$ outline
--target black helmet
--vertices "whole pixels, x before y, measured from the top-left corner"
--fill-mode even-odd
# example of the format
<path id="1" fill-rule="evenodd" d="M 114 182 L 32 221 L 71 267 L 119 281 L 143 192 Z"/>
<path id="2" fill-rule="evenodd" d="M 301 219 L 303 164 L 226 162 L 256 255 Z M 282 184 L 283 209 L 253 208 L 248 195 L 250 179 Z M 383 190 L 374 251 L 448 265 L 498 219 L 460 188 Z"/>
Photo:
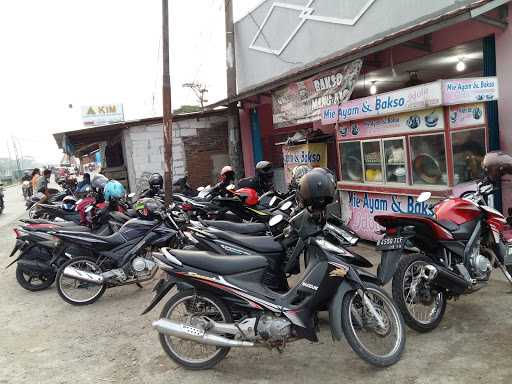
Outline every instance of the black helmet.
<path id="1" fill-rule="evenodd" d="M 257 176 L 261 176 L 265 178 L 269 178 L 273 177 L 273 166 L 271 162 L 267 161 L 260 161 L 256 164 L 255 171 L 255 172 Z"/>
<path id="2" fill-rule="evenodd" d="M 322 168 L 314 168 L 302 177 L 299 183 L 298 196 L 299 201 L 306 207 L 310 207 L 314 209 L 323 209 L 334 200 L 334 196 L 336 189 L 336 182 L 331 172 L 328 171 Z"/>
<path id="3" fill-rule="evenodd" d="M 103 190 L 108 181 L 108 178 L 101 174 L 96 174 L 98 175 L 95 175 L 91 182 L 91 186 L 98 191 Z"/>
<path id="4" fill-rule="evenodd" d="M 158 173 L 154 173 L 152 174 L 151 174 L 148 180 L 149 186 L 152 189 L 162 189 L 163 185 L 163 176 Z"/>
<path id="5" fill-rule="evenodd" d="M 164 208 L 164 205 L 157 200 L 152 198 L 144 198 L 137 201 L 134 207 L 139 217 L 143 219 L 150 220 L 154 219 L 158 217 L 158 212 Z"/>

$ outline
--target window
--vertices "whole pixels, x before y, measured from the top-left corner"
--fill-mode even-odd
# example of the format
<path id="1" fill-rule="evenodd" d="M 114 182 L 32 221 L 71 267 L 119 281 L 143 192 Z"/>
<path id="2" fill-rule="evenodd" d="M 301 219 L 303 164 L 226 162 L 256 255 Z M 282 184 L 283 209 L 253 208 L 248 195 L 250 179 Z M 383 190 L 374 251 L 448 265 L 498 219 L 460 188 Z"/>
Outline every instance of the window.
<path id="1" fill-rule="evenodd" d="M 383 182 L 382 160 L 381 151 L 380 140 L 376 140 L 374 141 L 367 141 L 362 143 L 364 164 L 364 175 L 365 181 L 372 182 Z"/>
<path id="2" fill-rule="evenodd" d="M 452 135 L 453 159 L 454 165 L 454 185 L 465 182 L 477 179 L 481 176 L 481 162 L 486 153 L 485 138 L 485 128 L 473 129 L 473 130 L 453 132 Z"/>
<path id="3" fill-rule="evenodd" d="M 385 168 L 386 182 L 393 183 L 406 183 L 407 177 L 407 163 L 404 139 L 400 138 L 401 139 L 384 139 L 383 141 Z"/>
<path id="4" fill-rule="evenodd" d="M 446 162 L 444 138 L 444 134 L 429 135 L 415 136 L 410 138 L 411 155 L 413 175 L 413 184 L 446 185 L 448 181 L 446 166 Z"/>
<path id="5" fill-rule="evenodd" d="M 341 166 L 342 180 L 347 181 L 363 182 L 362 169 L 361 152 L 360 141 L 356 141 L 354 142 L 344 142 L 340 143 L 341 161 Z"/>

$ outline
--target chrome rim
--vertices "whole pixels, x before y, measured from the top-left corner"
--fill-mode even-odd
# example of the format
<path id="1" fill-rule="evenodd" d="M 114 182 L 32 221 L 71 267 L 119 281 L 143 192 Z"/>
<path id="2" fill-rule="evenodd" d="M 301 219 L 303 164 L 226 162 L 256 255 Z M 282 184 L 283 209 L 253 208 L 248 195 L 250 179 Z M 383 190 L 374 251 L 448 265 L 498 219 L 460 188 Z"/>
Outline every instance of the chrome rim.
<path id="1" fill-rule="evenodd" d="M 172 321 L 196 327 L 201 329 L 203 322 L 200 317 L 206 317 L 217 322 L 227 322 L 219 307 L 212 301 L 206 297 L 198 296 L 187 296 L 182 298 L 172 305 L 165 315 L 166 318 Z M 175 337 L 162 334 L 166 344 L 173 353 L 180 359 L 188 363 L 198 364 L 206 362 L 216 357 L 222 350 L 221 348 Z"/>
<path id="2" fill-rule="evenodd" d="M 425 294 L 432 295 L 431 289 L 426 281 L 421 276 L 424 266 L 428 264 L 423 261 L 417 261 L 410 264 L 405 272 L 403 282 L 403 296 L 406 307 L 409 313 L 418 323 L 427 325 L 434 322 L 441 313 L 443 301 L 443 293 L 439 292 L 433 297 L 426 298 Z"/>
<path id="3" fill-rule="evenodd" d="M 61 272 L 59 279 L 59 284 L 62 294 L 71 301 L 81 303 L 92 300 L 98 296 L 102 292 L 103 285 L 101 285 L 90 283 L 66 276 Z M 102 272 L 101 268 L 94 262 L 87 260 L 78 260 L 65 265 L 84 271 L 99 274 L 103 273 Z"/>
<path id="4" fill-rule="evenodd" d="M 369 354 L 379 358 L 387 358 L 393 356 L 399 351 L 403 337 L 403 328 L 398 311 L 388 297 L 384 294 L 375 289 L 370 287 L 365 292 L 366 297 L 368 298 L 382 322 L 379 322 L 368 306 L 364 304 L 363 298 L 359 292 L 353 295 L 350 301 L 349 319 L 352 331 L 360 346 Z"/>

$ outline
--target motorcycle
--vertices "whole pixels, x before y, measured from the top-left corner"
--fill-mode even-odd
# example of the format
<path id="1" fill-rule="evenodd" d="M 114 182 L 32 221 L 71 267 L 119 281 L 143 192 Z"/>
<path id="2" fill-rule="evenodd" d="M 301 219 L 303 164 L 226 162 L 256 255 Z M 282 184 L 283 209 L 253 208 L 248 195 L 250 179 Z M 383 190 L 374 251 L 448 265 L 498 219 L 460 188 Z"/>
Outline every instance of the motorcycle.
<path id="1" fill-rule="evenodd" d="M 33 292 L 43 290 L 49 288 L 55 280 L 57 270 L 64 262 L 75 256 L 82 255 L 94 256 L 91 252 L 86 249 L 75 246 L 70 247 L 58 241 L 59 240 L 49 233 L 56 230 L 88 232 L 91 230 L 84 226 L 78 226 L 72 222 L 61 222 L 49 224 L 28 224 L 14 229 L 16 240 L 15 245 L 9 257 L 13 257 L 19 250 L 19 255 L 10 263 L 6 267 L 6 269 L 16 263 L 16 279 L 19 285 L 25 289 Z M 111 232 L 107 224 L 95 233 L 99 235 L 106 235 Z"/>
<path id="2" fill-rule="evenodd" d="M 173 217 L 170 213 L 162 210 L 156 213 L 158 217 L 152 220 L 136 218 L 129 220 L 121 227 L 119 231 L 109 236 L 101 236 L 90 233 L 59 231 L 50 233 L 64 243 L 77 245 L 93 252 L 94 257 L 82 256 L 71 259 L 62 265 L 57 273 L 56 280 L 57 289 L 60 296 L 64 301 L 76 306 L 92 304 L 102 296 L 107 288 L 135 284 L 141 287 L 140 283 L 151 280 L 156 273 L 157 268 L 150 251 L 157 247 L 166 246 L 183 247 L 184 236 L 181 230 L 182 218 Z"/>
<path id="3" fill-rule="evenodd" d="M 374 218 L 381 226 L 385 227 L 384 236 L 377 244 L 377 250 L 382 251 L 382 264 L 388 264 L 387 273 L 383 278 L 384 283 L 393 278 L 392 286 L 393 298 L 398 305 L 407 324 L 413 329 L 420 332 L 427 332 L 436 328 L 443 319 L 448 299 L 457 299 L 460 295 L 471 294 L 484 287 L 489 281 L 493 267 L 498 266 L 512 285 L 512 234 L 504 235 L 506 220 L 504 216 L 486 203 L 486 198 L 494 192 L 493 184 L 484 180 L 478 184 L 477 191 L 465 193 L 460 197 L 444 199 L 433 206 L 434 217 L 405 214 L 378 215 Z M 410 254 L 403 253 L 406 243 L 420 251 Z M 423 192 L 417 200 L 425 203 L 430 197 L 430 192 Z"/>
<path id="4" fill-rule="evenodd" d="M 0 184 L 0 214 L 2 214 L 5 207 L 4 199 L 3 184 Z"/>
<path id="5" fill-rule="evenodd" d="M 152 254 L 158 265 L 167 275 L 156 284 L 154 298 L 142 314 L 149 313 L 178 282 L 193 287 L 173 294 L 164 306 L 159 319 L 153 323 L 165 353 L 178 364 L 189 369 L 210 369 L 224 358 L 232 347 L 247 347 L 264 346 L 282 351 L 290 341 L 301 339 L 317 342 L 318 311 L 328 308 L 330 325 L 333 337 L 339 341 L 344 334 L 351 348 L 365 361 L 380 367 L 392 365 L 399 360 L 405 344 L 405 333 L 402 316 L 396 306 L 380 286 L 377 278 L 353 265 L 345 250 L 332 243 L 323 223 L 305 209 L 291 218 L 286 229 L 278 239 L 294 249 L 285 263 L 284 271 L 288 273 L 294 269 L 300 255 L 305 251 L 310 255 L 309 263 L 298 284 L 286 292 L 275 292 L 263 284 L 263 276 L 268 267 L 268 259 L 262 255 L 222 256 L 200 251 L 163 249 Z M 285 218 L 279 214 L 270 225 L 277 225 Z"/>

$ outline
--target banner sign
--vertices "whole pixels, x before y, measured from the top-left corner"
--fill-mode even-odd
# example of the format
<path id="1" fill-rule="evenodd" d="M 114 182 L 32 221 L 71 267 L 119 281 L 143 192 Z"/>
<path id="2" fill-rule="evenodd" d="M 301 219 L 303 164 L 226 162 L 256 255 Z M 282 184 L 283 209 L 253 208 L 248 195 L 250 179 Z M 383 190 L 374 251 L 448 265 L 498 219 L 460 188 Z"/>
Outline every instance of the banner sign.
<path id="1" fill-rule="evenodd" d="M 124 121 L 124 113 L 122 104 L 109 104 L 105 105 L 98 105 L 82 106 L 82 118 L 84 126 L 90 126 L 108 124 L 120 122 Z"/>
<path id="2" fill-rule="evenodd" d="M 287 184 L 291 181 L 292 172 L 295 167 L 301 165 L 307 165 L 311 167 L 327 167 L 327 145 L 324 143 L 310 143 L 308 144 L 289 146 L 283 145 L 283 159 L 285 180 Z"/>
<path id="3" fill-rule="evenodd" d="M 341 205 L 342 219 L 350 229 L 354 230 L 358 235 L 367 240 L 379 240 L 382 236 L 375 233 L 383 228 L 374 220 L 375 215 L 386 213 L 405 213 L 432 216 L 434 215 L 430 207 L 433 202 L 432 200 L 425 202 L 417 202 L 417 197 L 411 196 L 376 194 L 365 192 L 341 191 Z"/>
<path id="4" fill-rule="evenodd" d="M 292 83 L 287 86 L 276 91 L 272 95 L 273 119 L 274 126 L 279 128 L 320 120 L 320 113 L 322 108 L 331 105 L 337 105 L 348 100 L 351 96 L 360 72 L 362 65 L 362 60 L 355 60 L 355 61 L 333 70 L 325 72 L 299 82 Z"/>
<path id="5" fill-rule="evenodd" d="M 498 82 L 496 77 L 482 77 L 480 78 L 471 78 L 447 80 L 442 80 L 443 96 L 443 104 L 445 105 L 464 104 L 478 102 L 497 100 L 499 96 Z"/>
<path id="6" fill-rule="evenodd" d="M 414 133 L 418 132 L 444 129 L 444 125 L 443 110 L 441 106 L 436 108 L 405 113 L 370 119 L 355 121 L 348 123 L 341 124 L 337 132 L 337 140 L 351 140 L 355 139 L 387 135 Z"/>
<path id="7" fill-rule="evenodd" d="M 466 104 L 454 106 L 449 106 L 449 112 L 450 128 L 458 128 L 479 125 L 485 124 L 486 119 L 485 114 L 485 107 L 483 103 L 477 103 L 473 104 Z"/>
<path id="8" fill-rule="evenodd" d="M 353 100 L 346 102 L 342 104 L 328 107 L 322 109 L 321 114 L 322 124 L 332 124 L 338 121 L 342 122 L 356 120 L 365 119 L 381 115 L 388 115 L 417 110 L 425 109 L 442 105 L 442 101 L 441 82 L 435 82 L 407 88 L 395 91 Z"/>

